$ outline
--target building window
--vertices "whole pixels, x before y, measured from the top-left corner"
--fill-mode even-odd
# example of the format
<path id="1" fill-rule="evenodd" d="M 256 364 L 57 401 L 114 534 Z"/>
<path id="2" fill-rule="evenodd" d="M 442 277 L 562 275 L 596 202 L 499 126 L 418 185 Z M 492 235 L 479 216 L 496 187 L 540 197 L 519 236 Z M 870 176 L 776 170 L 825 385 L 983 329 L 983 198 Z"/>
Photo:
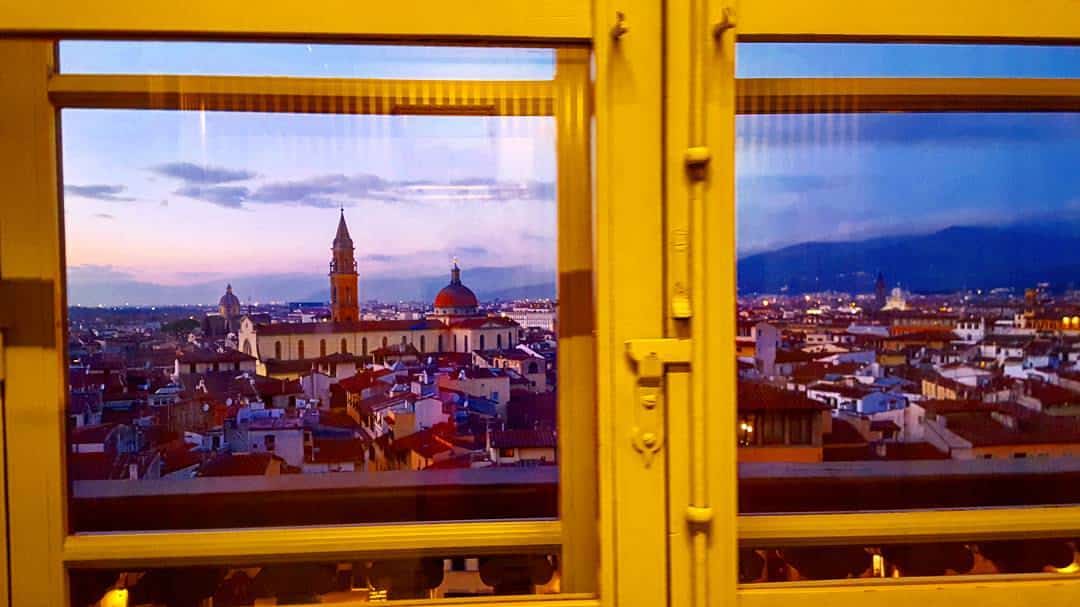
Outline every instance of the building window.
<path id="1" fill-rule="evenodd" d="M 365 356 L 368 354 L 368 345 L 367 338 L 363 337 L 361 342 L 362 348 L 362 355 Z"/>
<path id="2" fill-rule="evenodd" d="M 274 347 L 275 359 L 280 360 L 282 357 L 282 345 L 280 341 L 276 341 Z"/>
<path id="3" fill-rule="evenodd" d="M 420 352 L 426 352 L 426 341 L 425 336 L 421 335 L 419 340 L 420 348 L 419 346 Z"/>
<path id="4" fill-rule="evenodd" d="M 346 338 L 342 338 L 340 342 L 340 353 L 345 354 L 349 353 L 348 352 L 347 344 L 347 340 Z"/>
<path id="5" fill-rule="evenodd" d="M 528 373 L 533 374 L 538 373 L 538 366 L 536 362 L 530 362 L 528 366 Z"/>
<path id="6" fill-rule="evenodd" d="M 297 346 L 298 359 L 304 359 L 305 357 L 304 345 L 305 345 L 303 340 L 299 340 Z"/>
<path id="7" fill-rule="evenodd" d="M 245 339 L 243 345 L 242 349 L 244 354 L 251 355 L 252 353 L 252 349 L 250 340 Z"/>
<path id="8" fill-rule="evenodd" d="M 385 349 L 388 345 L 388 338 L 384 336 L 381 341 L 382 347 L 383 348 Z"/>
<path id="9" fill-rule="evenodd" d="M 408 341 L 407 340 L 407 336 L 403 335 L 401 338 L 401 345 L 403 346 L 407 345 Z"/>
<path id="10" fill-rule="evenodd" d="M 325 339 L 320 339 L 320 357 L 326 357 L 327 354 L 326 341 Z"/>
<path id="11" fill-rule="evenodd" d="M 275 451 L 276 441 L 275 435 L 268 434 L 263 436 L 264 447 L 266 451 Z"/>
<path id="12" fill-rule="evenodd" d="M 501 350 L 502 348 L 502 341 L 501 334 L 497 334 L 497 349 Z"/>
<path id="13" fill-rule="evenodd" d="M 781 445 L 785 443 L 784 428 L 784 417 L 782 414 L 769 412 L 762 416 L 761 438 L 762 444 L 771 445 Z"/>
<path id="14" fill-rule="evenodd" d="M 437 352 L 441 353 L 442 352 L 444 351 L 443 338 L 442 334 L 437 337 Z"/>
<path id="15" fill-rule="evenodd" d="M 469 338 L 466 334 L 466 336 L 464 336 L 464 351 L 467 352 L 469 351 Z"/>
<path id="16" fill-rule="evenodd" d="M 458 337 L 455 333 L 455 335 L 453 335 L 453 350 L 454 352 L 458 352 Z"/>
<path id="17" fill-rule="evenodd" d="M 482 352 L 485 348 L 485 337 L 482 333 L 479 338 L 479 348 Z"/>
<path id="18" fill-rule="evenodd" d="M 788 421 L 788 443 L 794 445 L 807 445 L 812 443 L 812 417 L 805 415 L 792 415 Z"/>

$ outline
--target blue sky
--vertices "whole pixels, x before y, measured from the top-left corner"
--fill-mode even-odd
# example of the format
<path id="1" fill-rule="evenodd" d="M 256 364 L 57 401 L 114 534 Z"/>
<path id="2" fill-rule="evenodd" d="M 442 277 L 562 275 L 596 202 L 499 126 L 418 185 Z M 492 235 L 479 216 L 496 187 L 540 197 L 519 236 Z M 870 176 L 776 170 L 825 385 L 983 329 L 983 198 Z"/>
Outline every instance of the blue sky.
<path id="1" fill-rule="evenodd" d="M 850 240 L 882 235 L 932 231 L 952 225 L 995 224 L 1080 213 L 1080 115 L 1072 114 L 856 114 L 745 116 L 737 118 L 737 234 L 741 254 L 812 240 Z M 1080 77 L 1080 47 L 928 45 L 788 44 L 741 44 L 738 50 L 738 77 L 1026 77 L 1041 78 Z"/>
<path id="2" fill-rule="evenodd" d="M 81 110 L 62 113 L 69 267 L 74 280 L 130 279 L 181 284 L 259 273 L 324 271 L 339 204 L 345 206 L 364 274 L 440 274 L 455 254 L 467 265 L 554 267 L 556 215 L 552 185 L 556 176 L 553 120 L 546 118 L 351 116 Z M 738 119 L 738 228 L 740 253 L 762 250 L 808 240 L 838 240 L 1076 212 L 1080 206 L 1080 119 L 1075 115 L 843 115 L 743 117 Z M 366 47 L 319 45 L 71 42 L 61 46 L 61 69 L 69 72 L 180 73 L 471 79 L 544 79 L 553 76 L 552 52 L 540 49 Z M 816 45 L 744 44 L 739 47 L 739 77 L 834 76 L 1080 77 L 1080 48 L 820 44 Z"/>

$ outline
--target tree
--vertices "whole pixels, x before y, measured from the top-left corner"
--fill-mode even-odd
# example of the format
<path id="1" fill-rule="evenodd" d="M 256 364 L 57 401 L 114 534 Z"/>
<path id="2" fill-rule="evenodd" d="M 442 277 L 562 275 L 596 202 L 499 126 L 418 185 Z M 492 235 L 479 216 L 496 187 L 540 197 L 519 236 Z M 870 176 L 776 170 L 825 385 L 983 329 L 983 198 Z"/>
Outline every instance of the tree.
<path id="1" fill-rule="evenodd" d="M 200 327 L 200 322 L 192 318 L 186 318 L 168 322 L 162 326 L 162 331 L 178 335 L 189 333 Z"/>

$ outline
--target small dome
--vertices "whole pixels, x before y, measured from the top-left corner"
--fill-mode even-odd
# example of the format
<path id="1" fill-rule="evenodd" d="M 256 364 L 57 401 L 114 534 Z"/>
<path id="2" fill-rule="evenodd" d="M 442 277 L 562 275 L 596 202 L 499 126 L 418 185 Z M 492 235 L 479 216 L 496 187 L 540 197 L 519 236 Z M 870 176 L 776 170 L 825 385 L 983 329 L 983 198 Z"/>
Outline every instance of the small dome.
<path id="1" fill-rule="evenodd" d="M 239 308 L 240 302 L 237 296 L 232 291 L 231 284 L 227 286 L 226 293 L 219 299 L 219 306 L 220 306 L 226 309 L 230 309 L 234 307 Z"/>
<path id="2" fill-rule="evenodd" d="M 460 270 L 455 262 L 451 272 L 451 283 L 439 291 L 434 300 L 434 306 L 436 310 L 445 309 L 478 308 L 478 300 L 475 294 L 461 282 L 460 275 Z"/>

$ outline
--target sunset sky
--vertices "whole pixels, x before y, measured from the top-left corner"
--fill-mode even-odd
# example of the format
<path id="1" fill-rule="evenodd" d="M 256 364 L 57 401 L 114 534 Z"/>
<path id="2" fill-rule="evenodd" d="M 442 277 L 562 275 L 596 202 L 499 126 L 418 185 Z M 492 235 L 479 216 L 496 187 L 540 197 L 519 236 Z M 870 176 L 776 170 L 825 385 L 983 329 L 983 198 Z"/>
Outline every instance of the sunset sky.
<path id="1" fill-rule="evenodd" d="M 286 115 L 199 112 L 67 110 L 61 115 L 68 264 L 74 278 L 185 284 L 244 275 L 292 272 L 324 273 L 340 204 L 345 209 L 363 274 L 441 274 L 454 255 L 467 265 L 553 267 L 556 235 L 554 122 L 549 118 Z M 738 126 L 738 227 L 740 252 L 753 252 L 808 240 L 837 240 L 1080 213 L 1080 118 L 1076 115 L 882 115 L 741 117 Z M 76 42 L 61 45 L 61 70 L 72 72 L 189 73 L 356 77 L 544 79 L 554 73 L 550 50 L 481 49 L 233 44 Z M 739 49 L 739 76 L 975 76 L 1080 77 L 1080 48 L 742 44 Z"/>

